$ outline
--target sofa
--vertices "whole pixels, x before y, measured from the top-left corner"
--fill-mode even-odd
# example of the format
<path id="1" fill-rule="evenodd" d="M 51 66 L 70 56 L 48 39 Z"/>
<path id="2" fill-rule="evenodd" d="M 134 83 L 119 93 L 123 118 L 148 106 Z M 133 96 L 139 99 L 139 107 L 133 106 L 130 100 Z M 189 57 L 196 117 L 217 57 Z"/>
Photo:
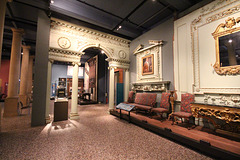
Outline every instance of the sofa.
<path id="1" fill-rule="evenodd" d="M 132 96 L 134 96 L 134 92 L 132 91 L 130 91 L 129 94 L 128 102 L 127 103 L 131 105 L 134 105 L 136 110 L 137 111 L 142 110 L 140 111 L 145 111 L 147 113 L 151 113 L 151 110 L 154 106 L 155 108 L 156 103 L 156 99 L 157 95 L 156 93 L 136 93 L 135 98 Z"/>

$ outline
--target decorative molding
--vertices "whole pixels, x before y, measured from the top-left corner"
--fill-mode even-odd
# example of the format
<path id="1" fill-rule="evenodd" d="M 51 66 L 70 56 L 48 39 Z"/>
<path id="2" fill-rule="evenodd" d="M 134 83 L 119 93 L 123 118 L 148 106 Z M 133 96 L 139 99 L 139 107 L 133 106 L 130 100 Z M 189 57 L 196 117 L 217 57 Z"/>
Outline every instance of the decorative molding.
<path id="1" fill-rule="evenodd" d="M 140 44 L 134 49 L 133 54 L 134 52 L 134 54 L 141 49 L 144 48 L 144 45 Z"/>
<path id="2" fill-rule="evenodd" d="M 78 32 L 77 34 L 81 34 L 82 37 L 86 37 L 88 35 L 89 35 L 88 38 L 90 38 L 99 41 L 103 41 L 106 43 L 108 43 L 124 47 L 129 47 L 130 42 L 129 40 L 118 37 L 112 35 L 97 31 L 87 28 L 80 26 L 76 26 L 72 24 L 68 23 L 64 21 L 53 18 L 51 18 L 51 29 L 60 30 L 61 30 L 68 33 L 74 35 L 73 31 Z M 60 27 L 64 27 L 66 29 L 64 29 Z"/>
<path id="3" fill-rule="evenodd" d="M 149 44 L 151 45 L 155 45 L 160 44 L 158 45 L 163 45 L 163 40 L 149 40 Z"/>
<path id="4" fill-rule="evenodd" d="M 164 43 L 160 44 L 152 45 L 151 46 L 141 49 L 134 53 L 134 55 L 139 54 L 137 53 L 142 53 L 144 51 L 148 50 L 157 46 L 162 46 L 163 44 Z"/>
<path id="5" fill-rule="evenodd" d="M 219 37 L 220 37 L 231 34 L 235 32 L 236 32 L 240 31 L 240 27 L 232 27 L 236 25 L 236 24 L 240 22 L 240 17 L 235 20 L 234 17 L 230 17 L 224 22 L 226 23 L 221 23 L 212 34 L 215 40 L 216 48 L 216 61 L 213 67 L 217 74 L 222 75 L 233 75 L 240 74 L 240 65 L 230 66 L 221 67 L 220 62 L 219 44 Z"/>
<path id="6" fill-rule="evenodd" d="M 218 4 L 214 3 L 215 7 L 214 6 L 207 9 L 205 8 L 201 15 L 194 19 L 191 23 L 191 40 L 192 54 L 193 70 L 194 80 L 193 89 L 193 93 L 197 94 L 210 93 L 218 93 L 222 94 L 223 93 L 227 93 L 227 94 L 231 93 L 235 94 L 240 92 L 240 88 L 201 88 L 200 85 L 200 77 L 199 48 L 199 42 L 198 38 L 199 33 L 198 32 L 200 27 L 202 27 L 217 20 L 233 14 L 239 12 L 240 12 L 240 8 L 239 10 L 240 5 L 238 4 L 227 9 L 225 9 L 219 13 L 220 12 L 213 14 L 211 13 L 215 12 L 220 9 L 226 7 L 235 2 L 237 2 L 237 0 L 221 0 L 221 7 L 219 7 L 220 3 Z M 232 67 L 232 73 L 234 72 L 238 72 L 239 68 L 236 68 Z M 228 72 L 230 71 L 224 70 L 220 70 L 217 72 Z M 214 66 L 217 71 L 220 68 L 217 68 L 215 64 Z"/>
<path id="7" fill-rule="evenodd" d="M 161 49 L 163 42 L 164 41 L 159 41 L 157 42 L 162 42 L 155 45 L 152 45 L 146 48 L 141 49 L 134 53 L 136 56 L 137 78 L 137 82 L 156 81 L 161 81 L 162 79 L 162 56 Z M 146 75 L 142 75 L 142 68 L 143 70 L 142 62 L 142 58 L 147 56 L 149 55 L 153 55 L 154 59 L 153 66 L 154 64 L 153 74 Z"/>
<path id="8" fill-rule="evenodd" d="M 240 65 L 236 66 L 221 67 L 220 68 L 220 64 L 217 62 L 216 62 L 213 67 L 217 74 L 222 75 L 233 75 L 240 74 Z"/>
<path id="9" fill-rule="evenodd" d="M 71 43 L 69 39 L 65 37 L 60 37 L 57 42 L 58 42 L 59 47 L 61 47 L 63 49 L 69 49 L 71 47 Z"/>
<path id="10" fill-rule="evenodd" d="M 122 50 L 121 49 L 118 53 L 119 58 L 124 59 L 125 59 L 127 55 L 125 54 L 127 53 Z"/>
<path id="11" fill-rule="evenodd" d="M 218 14 L 216 14 L 207 18 L 206 19 L 206 23 L 210 23 L 217 20 L 225 17 L 238 12 L 240 11 L 240 5 L 237 6 L 229 9 L 228 9 Z"/>
<path id="12" fill-rule="evenodd" d="M 107 58 L 106 61 L 111 62 L 116 62 L 121 63 L 130 64 L 130 60 L 123 60 L 112 58 Z"/>
<path id="13" fill-rule="evenodd" d="M 80 56 L 84 54 L 83 52 L 77 52 L 69 50 L 65 50 L 51 47 L 49 48 L 49 52 L 56 53 L 58 53 L 66 55 L 71 55 Z"/>
<path id="14" fill-rule="evenodd" d="M 212 6 L 203 7 L 200 12 L 202 14 L 208 14 L 210 11 L 210 13 L 215 11 L 216 10 L 220 9 L 226 6 L 235 2 L 239 0 L 218 0 L 217 2 L 216 0 Z M 228 2 L 228 4 L 226 5 L 225 6 L 225 2 Z"/>
<path id="15" fill-rule="evenodd" d="M 164 92 L 168 90 L 169 88 L 170 81 L 160 81 L 158 82 L 148 82 L 136 83 L 132 83 L 132 86 L 131 90 L 136 91 L 147 91 L 160 92 Z"/>
<path id="16" fill-rule="evenodd" d="M 79 63 L 80 61 L 81 55 L 85 53 L 80 53 L 72 51 L 59 49 L 55 48 L 49 48 L 49 60 L 53 60 L 66 62 L 70 62 Z"/>
<path id="17" fill-rule="evenodd" d="M 119 59 L 113 58 L 107 58 L 106 61 L 110 62 L 114 61 L 115 62 L 123 63 L 130 64 L 130 61 L 128 60 Z"/>

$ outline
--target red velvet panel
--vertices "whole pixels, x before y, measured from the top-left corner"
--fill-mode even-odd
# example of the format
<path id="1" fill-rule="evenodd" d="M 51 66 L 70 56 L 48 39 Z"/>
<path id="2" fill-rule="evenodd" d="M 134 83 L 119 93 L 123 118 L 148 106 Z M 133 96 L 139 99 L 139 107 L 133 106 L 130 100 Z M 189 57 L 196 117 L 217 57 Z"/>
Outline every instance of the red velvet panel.
<path id="1" fill-rule="evenodd" d="M 191 112 L 190 103 L 194 102 L 195 95 L 194 97 L 194 95 L 189 93 L 184 93 L 186 94 L 182 94 L 181 97 L 181 111 L 186 112 L 192 113 Z"/>
<path id="2" fill-rule="evenodd" d="M 161 108 L 169 109 L 170 105 L 169 101 L 170 97 L 171 94 L 169 93 L 165 93 L 167 92 L 163 93 L 162 94 L 160 105 L 160 109 Z"/>

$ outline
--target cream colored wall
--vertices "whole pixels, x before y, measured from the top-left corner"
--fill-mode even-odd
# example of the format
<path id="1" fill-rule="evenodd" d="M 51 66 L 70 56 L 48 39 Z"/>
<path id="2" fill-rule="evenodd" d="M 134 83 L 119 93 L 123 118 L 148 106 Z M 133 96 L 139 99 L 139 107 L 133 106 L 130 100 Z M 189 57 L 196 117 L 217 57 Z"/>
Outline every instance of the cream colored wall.
<path id="1" fill-rule="evenodd" d="M 203 100 L 204 95 L 208 94 L 214 97 L 218 97 L 222 94 L 229 98 L 231 94 L 240 94 L 240 75 L 229 75 L 223 76 L 216 73 L 212 67 L 216 61 L 216 56 L 215 41 L 212 34 L 220 23 L 225 23 L 225 20 L 229 17 L 233 17 L 235 18 L 240 17 L 240 1 L 236 0 L 223 1 L 221 0 L 217 0 L 201 8 L 174 22 L 174 84 L 178 94 L 178 100 L 182 99 L 181 98 L 180 94 L 185 92 L 194 93 L 196 96 L 196 100 Z"/>

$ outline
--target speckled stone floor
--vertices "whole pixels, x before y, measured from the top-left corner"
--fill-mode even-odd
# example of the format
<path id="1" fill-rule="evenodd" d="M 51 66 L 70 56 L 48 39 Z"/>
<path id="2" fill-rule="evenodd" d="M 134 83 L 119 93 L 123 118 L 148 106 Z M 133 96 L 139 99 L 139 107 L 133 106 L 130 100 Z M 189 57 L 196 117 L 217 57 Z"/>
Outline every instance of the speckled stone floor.
<path id="1" fill-rule="evenodd" d="M 80 118 L 79 120 L 70 120 L 51 123 L 45 126 L 35 127 L 30 127 L 30 115 L 26 114 L 22 116 L 11 118 L 2 118 L 2 122 L 0 136 L 0 159 L 3 160 L 27 159 L 25 160 L 40 159 L 49 159 L 72 160 L 77 159 L 82 160 L 86 160 L 90 159 L 95 160 L 107 159 L 112 160 L 116 159 L 117 160 L 134 159 L 138 160 L 147 159 L 151 160 L 164 159 L 195 159 L 211 159 L 211 158 L 159 136 L 136 126 L 109 114 L 108 113 L 108 105 L 97 104 L 99 105 L 87 105 L 78 107 Z"/>

